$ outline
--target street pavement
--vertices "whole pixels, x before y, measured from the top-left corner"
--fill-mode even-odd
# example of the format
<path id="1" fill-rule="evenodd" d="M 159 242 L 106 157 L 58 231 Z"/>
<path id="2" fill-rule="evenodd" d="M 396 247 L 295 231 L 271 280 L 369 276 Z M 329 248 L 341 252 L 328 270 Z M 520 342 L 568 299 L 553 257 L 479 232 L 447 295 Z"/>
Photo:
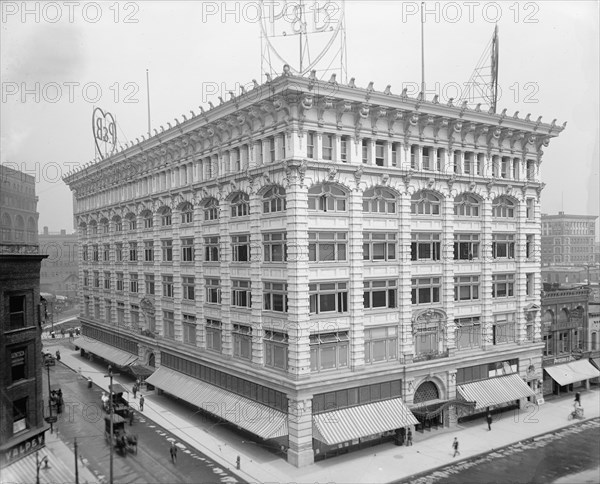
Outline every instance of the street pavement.
<path id="1" fill-rule="evenodd" d="M 573 408 L 572 396 L 553 399 L 541 405 L 505 413 L 496 417 L 490 432 L 483 419 L 461 424 L 452 428 L 413 433 L 414 446 L 408 447 L 398 447 L 391 443 L 365 449 L 315 463 L 302 468 L 296 468 L 264 448 L 245 441 L 229 429 L 208 424 L 201 416 L 191 412 L 189 408 L 169 397 L 143 391 L 145 398 L 144 415 L 168 430 L 182 442 L 215 460 L 220 466 L 233 472 L 249 482 L 272 483 L 386 483 L 410 477 L 463 459 L 467 459 L 568 426 L 581 421 L 569 421 L 567 417 Z M 61 351 L 61 362 L 79 372 L 82 378 L 88 378 L 101 388 L 108 390 L 108 379 L 104 378 L 104 369 L 97 363 L 91 363 L 74 350 L 63 347 Z M 600 416 L 600 389 L 593 387 L 588 391 L 582 391 L 582 404 L 585 409 L 586 420 Z M 53 346 L 60 344 L 70 345 L 66 339 L 44 341 L 50 351 L 54 352 Z M 451 445 L 455 436 L 460 442 L 460 456 L 454 459 Z M 130 377 L 121 376 L 114 379 L 130 390 L 133 382 Z M 236 469 L 236 459 L 240 458 L 240 470 Z"/>

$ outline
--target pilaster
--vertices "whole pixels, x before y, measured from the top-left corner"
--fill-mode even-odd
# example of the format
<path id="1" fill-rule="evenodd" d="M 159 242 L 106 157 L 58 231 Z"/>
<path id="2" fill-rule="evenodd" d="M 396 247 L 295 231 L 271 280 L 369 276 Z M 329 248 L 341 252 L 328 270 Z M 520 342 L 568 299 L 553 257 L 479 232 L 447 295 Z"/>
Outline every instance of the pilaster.
<path id="1" fill-rule="evenodd" d="M 493 346 L 492 329 L 492 322 L 492 272 L 493 265 L 492 252 L 492 200 L 486 197 L 481 204 L 482 220 L 482 225 L 481 244 L 480 248 L 482 263 L 482 270 L 480 282 L 480 292 L 482 299 L 481 329 L 482 333 L 482 346 L 484 350 Z"/>
<path id="2" fill-rule="evenodd" d="M 219 306 L 221 314 L 222 332 L 222 354 L 230 356 L 233 354 L 232 340 L 231 303 L 231 266 L 232 257 L 231 238 L 229 232 L 230 208 L 228 201 L 222 197 L 219 201 L 219 225 L 220 259 L 220 274 L 221 302 Z"/>
<path id="3" fill-rule="evenodd" d="M 402 193 L 399 198 L 398 202 L 399 220 L 399 230 L 397 235 L 398 241 L 398 257 L 400 262 L 399 271 L 399 289 L 400 354 L 406 363 L 411 363 L 414 355 L 414 351 L 412 329 L 412 323 L 411 266 L 411 215 L 410 211 L 411 195 L 407 193 Z"/>
<path id="4" fill-rule="evenodd" d="M 287 456 L 289 463 L 297 467 L 302 467 L 314 463 L 314 457 L 312 445 L 312 399 L 308 398 L 300 399 L 295 399 L 290 395 L 288 395 L 288 414 L 289 446 Z"/>
<path id="5" fill-rule="evenodd" d="M 442 351 L 448 348 L 455 348 L 454 297 L 454 200 L 451 194 L 442 199 L 442 223 L 441 246 L 441 259 L 443 271 L 442 278 L 442 299 L 447 316 L 445 332 L 445 340 L 446 348 L 441 348 Z"/>
<path id="6" fill-rule="evenodd" d="M 349 296 L 348 305 L 350 324 L 350 347 L 351 369 L 358 369 L 364 367 L 364 307 L 363 296 L 364 292 L 363 273 L 363 229 L 362 192 L 359 188 L 351 191 L 349 195 L 349 227 L 348 254 L 350 265 Z"/>
<path id="7" fill-rule="evenodd" d="M 261 264 L 263 259 L 261 226 L 262 200 L 261 195 L 253 192 L 250 196 L 250 239 L 251 243 L 250 256 L 251 301 L 252 341 L 252 362 L 260 365 L 264 364 L 263 345 L 262 312 L 263 290 Z"/>

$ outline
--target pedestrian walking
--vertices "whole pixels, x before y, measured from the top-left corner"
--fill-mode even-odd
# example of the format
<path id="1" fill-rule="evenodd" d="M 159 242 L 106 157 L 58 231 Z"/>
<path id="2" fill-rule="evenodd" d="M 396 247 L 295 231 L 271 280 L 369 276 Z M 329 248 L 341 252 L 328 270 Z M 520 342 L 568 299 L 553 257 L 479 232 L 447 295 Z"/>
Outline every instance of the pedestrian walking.
<path id="1" fill-rule="evenodd" d="M 174 441 L 171 443 L 170 450 L 170 454 L 172 462 L 175 464 L 177 460 L 177 447 Z"/>
<path id="2" fill-rule="evenodd" d="M 132 426 L 134 421 L 134 413 L 133 409 L 130 408 L 129 411 L 129 422 L 130 426 Z"/>
<path id="3" fill-rule="evenodd" d="M 137 383 L 134 383 L 133 388 L 132 386 L 133 398 L 136 399 L 136 396 L 138 389 Z"/>
<path id="4" fill-rule="evenodd" d="M 61 357 L 60 355 L 60 351 L 58 350 L 57 349 L 55 354 L 56 356 L 56 360 L 59 361 L 60 361 Z"/>
<path id="5" fill-rule="evenodd" d="M 140 411 L 143 411 L 144 404 L 144 400 L 145 400 L 143 395 L 140 395 L 139 404 Z"/>
<path id="6" fill-rule="evenodd" d="M 487 415 L 486 419 L 488 427 L 488 431 L 491 431 L 491 427 L 492 421 L 493 421 L 492 416 L 490 412 L 488 412 Z"/>
<path id="7" fill-rule="evenodd" d="M 61 328 L 61 338 L 64 338 L 65 332 L 64 328 Z"/>
<path id="8" fill-rule="evenodd" d="M 581 406 L 581 396 L 580 392 L 576 392 L 575 397 L 575 401 L 574 405 L 577 404 L 580 408 Z"/>
<path id="9" fill-rule="evenodd" d="M 456 437 L 455 436 L 453 443 L 452 442 L 452 447 L 454 450 L 453 458 L 454 457 L 456 457 L 456 455 L 460 455 L 459 448 L 459 443 Z"/>
<path id="10" fill-rule="evenodd" d="M 407 434 L 407 446 L 412 446 L 413 444 L 413 438 L 411 429 L 409 427 Z"/>

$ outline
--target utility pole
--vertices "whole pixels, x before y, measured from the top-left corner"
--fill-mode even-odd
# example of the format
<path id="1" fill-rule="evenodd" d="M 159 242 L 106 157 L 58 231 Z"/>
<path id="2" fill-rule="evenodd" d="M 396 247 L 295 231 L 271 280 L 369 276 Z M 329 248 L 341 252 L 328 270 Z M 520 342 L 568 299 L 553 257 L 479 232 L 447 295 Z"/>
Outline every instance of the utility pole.
<path id="1" fill-rule="evenodd" d="M 113 376 L 117 376 L 119 374 L 113 374 L 112 370 L 113 369 L 109 368 L 109 373 L 103 377 L 107 377 L 110 379 L 109 388 L 109 404 L 110 426 L 110 441 L 109 445 L 110 449 L 109 476 L 109 484 L 113 484 L 113 455 L 114 451 L 113 432 Z"/>
<path id="2" fill-rule="evenodd" d="M 78 465 L 78 451 L 76 437 L 74 439 L 74 449 L 75 469 L 75 484 L 79 484 Z"/>
<path id="3" fill-rule="evenodd" d="M 53 432 L 53 424 L 54 420 L 52 414 L 52 407 L 51 394 L 50 373 L 50 365 L 46 362 L 48 385 L 48 386 L 49 415 L 48 421 L 50 424 L 51 435 Z"/>

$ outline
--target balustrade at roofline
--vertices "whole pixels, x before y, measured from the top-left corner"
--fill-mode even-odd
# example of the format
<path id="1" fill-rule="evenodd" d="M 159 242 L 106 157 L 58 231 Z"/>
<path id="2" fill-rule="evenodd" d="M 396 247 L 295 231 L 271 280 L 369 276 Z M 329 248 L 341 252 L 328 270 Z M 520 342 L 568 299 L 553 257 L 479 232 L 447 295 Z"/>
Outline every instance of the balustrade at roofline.
<path id="1" fill-rule="evenodd" d="M 518 118 L 518 111 L 512 116 L 506 116 L 506 109 L 500 114 L 484 112 L 477 108 L 471 109 L 464 103 L 459 107 L 449 104 L 440 104 L 436 97 L 430 101 L 424 100 L 420 94 L 417 98 L 408 98 L 405 89 L 401 95 L 374 91 L 370 84 L 368 89 L 355 87 L 353 82 L 348 86 L 304 77 L 292 76 L 286 74 L 262 85 L 255 84 L 255 88 L 236 97 L 232 92 L 231 99 L 216 106 L 207 111 L 200 107 L 201 112 L 198 116 L 191 110 L 192 119 L 183 116 L 183 123 L 175 118 L 175 127 L 168 123 L 169 129 L 154 130 L 153 136 L 126 147 L 105 160 L 88 164 L 62 178 L 67 184 L 72 185 L 92 175 L 98 170 L 135 157 L 146 156 L 155 148 L 167 152 L 168 148 L 183 149 L 203 138 L 216 138 L 221 145 L 221 135 L 242 127 L 239 131 L 242 137 L 244 125 L 254 132 L 254 123 L 262 136 L 269 127 L 264 126 L 268 115 L 273 117 L 272 127 L 288 125 L 295 120 L 302 129 L 304 111 L 317 108 L 321 123 L 324 110 L 335 110 L 339 121 L 343 112 L 352 112 L 359 130 L 372 131 L 361 125 L 363 119 L 388 118 L 388 124 L 403 120 L 405 128 L 418 125 L 420 138 L 425 126 L 435 123 L 442 123 L 443 127 L 448 126 L 453 136 L 454 132 L 460 133 L 463 140 L 466 133 L 484 128 L 497 138 L 512 139 L 511 143 L 515 143 L 515 130 L 519 139 L 536 143 L 538 152 L 542 144 L 546 146 L 549 138 L 557 136 L 566 125 L 558 126 L 555 119 L 551 124 L 541 122 L 541 115 L 535 123 L 529 119 L 530 114 L 524 119 Z"/>

